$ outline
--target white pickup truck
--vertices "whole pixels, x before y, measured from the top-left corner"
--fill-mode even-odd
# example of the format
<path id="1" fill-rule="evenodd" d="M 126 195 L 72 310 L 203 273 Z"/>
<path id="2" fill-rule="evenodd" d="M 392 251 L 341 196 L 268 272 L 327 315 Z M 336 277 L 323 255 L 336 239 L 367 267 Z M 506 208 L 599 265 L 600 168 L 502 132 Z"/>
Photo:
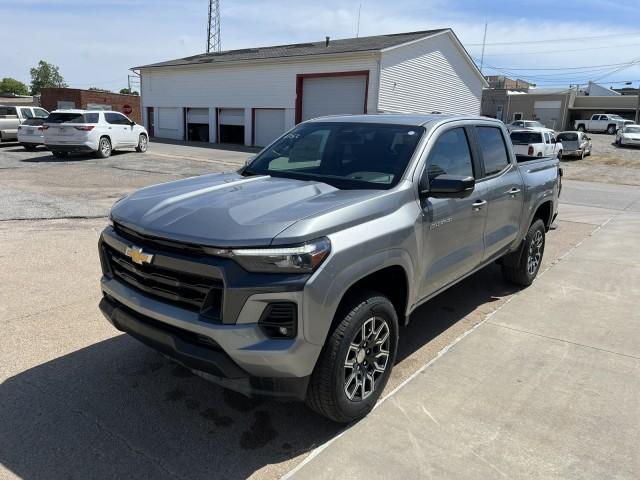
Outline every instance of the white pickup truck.
<path id="1" fill-rule="evenodd" d="M 616 133 L 618 129 L 625 125 L 625 119 L 616 114 L 594 114 L 589 120 L 575 120 L 574 124 L 575 130 L 583 132 L 605 132 L 612 135 Z"/>
<path id="2" fill-rule="evenodd" d="M 562 158 L 563 152 L 563 147 L 562 143 L 557 141 L 554 133 L 549 132 L 544 129 L 524 129 L 520 130 L 514 130 L 509 134 L 513 145 L 514 154 L 535 157 L 553 157 Z"/>
<path id="3" fill-rule="evenodd" d="M 5 141 L 17 141 L 18 128 L 26 119 L 33 118 L 46 118 L 49 116 L 49 112 L 39 107 L 25 106 L 0 106 L 0 142 Z"/>

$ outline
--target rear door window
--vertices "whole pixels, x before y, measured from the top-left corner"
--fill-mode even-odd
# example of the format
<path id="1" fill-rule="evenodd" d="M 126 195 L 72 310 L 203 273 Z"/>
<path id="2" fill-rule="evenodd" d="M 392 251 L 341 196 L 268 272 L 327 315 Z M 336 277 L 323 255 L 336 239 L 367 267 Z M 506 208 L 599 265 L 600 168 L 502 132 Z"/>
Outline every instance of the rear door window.
<path id="1" fill-rule="evenodd" d="M 447 174 L 465 176 L 474 176 L 471 153 L 466 133 L 463 127 L 459 127 L 447 131 L 440 136 L 432 148 L 427 161 L 427 174 L 430 181 L 440 175 Z"/>
<path id="2" fill-rule="evenodd" d="M 21 108 L 20 110 L 23 118 L 32 118 L 34 115 L 31 109 L 29 108 Z"/>
<path id="3" fill-rule="evenodd" d="M 16 108 L 14 107 L 0 107 L 0 116 L 4 116 L 17 115 Z"/>
<path id="4" fill-rule="evenodd" d="M 485 172 L 485 176 L 490 176 L 500 172 L 506 168 L 510 163 L 507 149 L 501 129 L 494 127 L 476 127 L 478 146 L 483 158 Z"/>

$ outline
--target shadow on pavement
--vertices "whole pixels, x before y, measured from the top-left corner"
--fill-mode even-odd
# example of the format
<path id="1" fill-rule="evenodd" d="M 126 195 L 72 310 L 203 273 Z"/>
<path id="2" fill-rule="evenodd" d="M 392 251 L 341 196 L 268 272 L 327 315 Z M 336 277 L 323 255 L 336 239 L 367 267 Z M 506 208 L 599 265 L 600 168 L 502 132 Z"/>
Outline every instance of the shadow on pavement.
<path id="1" fill-rule="evenodd" d="M 55 163 L 74 162 L 92 160 L 98 160 L 107 161 L 112 158 L 132 152 L 130 151 L 113 151 L 110 158 L 101 159 L 92 153 L 74 153 L 62 158 L 55 157 L 49 151 L 41 150 L 45 154 L 40 156 L 21 159 L 20 162 L 33 163 Z"/>
<path id="2" fill-rule="evenodd" d="M 224 390 L 193 375 L 127 336 L 120 335 L 32 368 L 5 381 L 0 387 L 0 463 L 22 478 L 36 480 L 56 478 L 138 478 L 241 479 L 270 464 L 283 462 L 309 450 L 335 436 L 342 427 L 310 412 L 302 403 L 280 403 L 270 400 L 252 399 Z M 513 291 L 500 277 L 499 267 L 490 266 L 429 302 L 413 314 L 411 324 L 402 330 L 398 360 L 402 360 L 478 307 Z"/>

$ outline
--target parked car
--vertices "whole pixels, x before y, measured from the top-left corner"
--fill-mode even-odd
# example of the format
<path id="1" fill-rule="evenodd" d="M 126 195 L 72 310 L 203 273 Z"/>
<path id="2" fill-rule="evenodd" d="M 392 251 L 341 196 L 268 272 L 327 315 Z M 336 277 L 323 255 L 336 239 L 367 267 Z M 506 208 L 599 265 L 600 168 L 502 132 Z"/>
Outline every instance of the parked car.
<path id="1" fill-rule="evenodd" d="M 44 143 L 56 157 L 64 157 L 73 152 L 96 153 L 99 158 L 108 158 L 114 149 L 134 148 L 139 152 L 146 152 L 148 144 L 148 133 L 144 127 L 136 123 L 121 113 L 108 111 L 62 110 L 55 110 L 47 119 L 44 125 Z"/>
<path id="2" fill-rule="evenodd" d="M 612 135 L 616 133 L 616 131 L 624 125 L 625 120 L 618 115 L 610 114 L 595 114 L 588 120 L 574 120 L 574 126 L 575 130 L 583 132 L 605 132 Z"/>
<path id="3" fill-rule="evenodd" d="M 640 125 L 630 125 L 624 127 L 617 132 L 616 137 L 616 144 L 619 146 L 640 146 Z"/>
<path id="4" fill-rule="evenodd" d="M 515 130 L 510 133 L 510 136 L 514 151 L 518 155 L 526 155 L 535 157 L 554 156 L 561 158 L 563 154 L 563 144 L 557 141 L 554 134 L 544 130 L 538 129 L 536 130 Z"/>
<path id="5" fill-rule="evenodd" d="M 558 134 L 557 141 L 561 142 L 563 147 L 562 156 L 559 158 L 568 157 L 579 157 L 582 159 L 587 156 L 591 155 L 592 147 L 591 139 L 584 132 L 574 131 L 566 131 Z"/>
<path id="6" fill-rule="evenodd" d="M 511 131 L 518 129 L 539 129 L 545 131 L 552 132 L 555 130 L 545 127 L 545 125 L 538 121 L 530 120 L 516 120 L 507 125 L 508 130 Z"/>
<path id="7" fill-rule="evenodd" d="M 336 421 L 345 423 L 364 416 L 372 409 L 385 386 L 395 362 L 400 324 L 405 326 L 416 307 L 486 265 L 499 261 L 506 279 L 519 285 L 531 285 L 539 270 L 545 246 L 545 234 L 556 216 L 560 187 L 560 166 L 556 157 L 515 157 L 503 123 L 478 117 L 441 115 L 347 115 L 320 118 L 301 123 L 260 152 L 256 158 L 238 171 L 191 178 L 144 188 L 117 201 L 110 213 L 111 224 L 102 233 L 98 244 L 102 268 L 100 311 L 117 329 L 124 331 L 205 378 L 247 394 L 269 394 L 284 398 L 305 399 L 312 409 Z"/>
<path id="8" fill-rule="evenodd" d="M 38 145 L 44 145 L 44 132 L 43 125 L 45 121 L 45 118 L 34 118 L 27 118 L 18 128 L 17 139 L 18 141 L 25 149 L 30 151 L 35 149 Z"/>
<path id="9" fill-rule="evenodd" d="M 0 106 L 0 142 L 5 141 L 17 141 L 18 128 L 26 119 L 33 118 L 46 118 L 50 113 L 40 107 L 22 106 Z"/>

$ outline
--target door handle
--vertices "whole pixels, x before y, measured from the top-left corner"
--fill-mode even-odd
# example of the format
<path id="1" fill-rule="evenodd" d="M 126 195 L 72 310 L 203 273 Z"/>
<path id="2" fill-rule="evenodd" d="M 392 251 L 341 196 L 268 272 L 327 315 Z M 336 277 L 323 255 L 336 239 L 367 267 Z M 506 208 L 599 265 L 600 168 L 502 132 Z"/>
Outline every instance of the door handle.
<path id="1" fill-rule="evenodd" d="M 487 201 L 485 200 L 476 200 L 472 205 L 473 212 L 474 211 L 480 211 L 487 203 Z"/>
<path id="2" fill-rule="evenodd" d="M 514 187 L 507 191 L 506 193 L 513 197 L 514 196 L 519 193 L 520 193 L 521 190 L 518 188 Z"/>

